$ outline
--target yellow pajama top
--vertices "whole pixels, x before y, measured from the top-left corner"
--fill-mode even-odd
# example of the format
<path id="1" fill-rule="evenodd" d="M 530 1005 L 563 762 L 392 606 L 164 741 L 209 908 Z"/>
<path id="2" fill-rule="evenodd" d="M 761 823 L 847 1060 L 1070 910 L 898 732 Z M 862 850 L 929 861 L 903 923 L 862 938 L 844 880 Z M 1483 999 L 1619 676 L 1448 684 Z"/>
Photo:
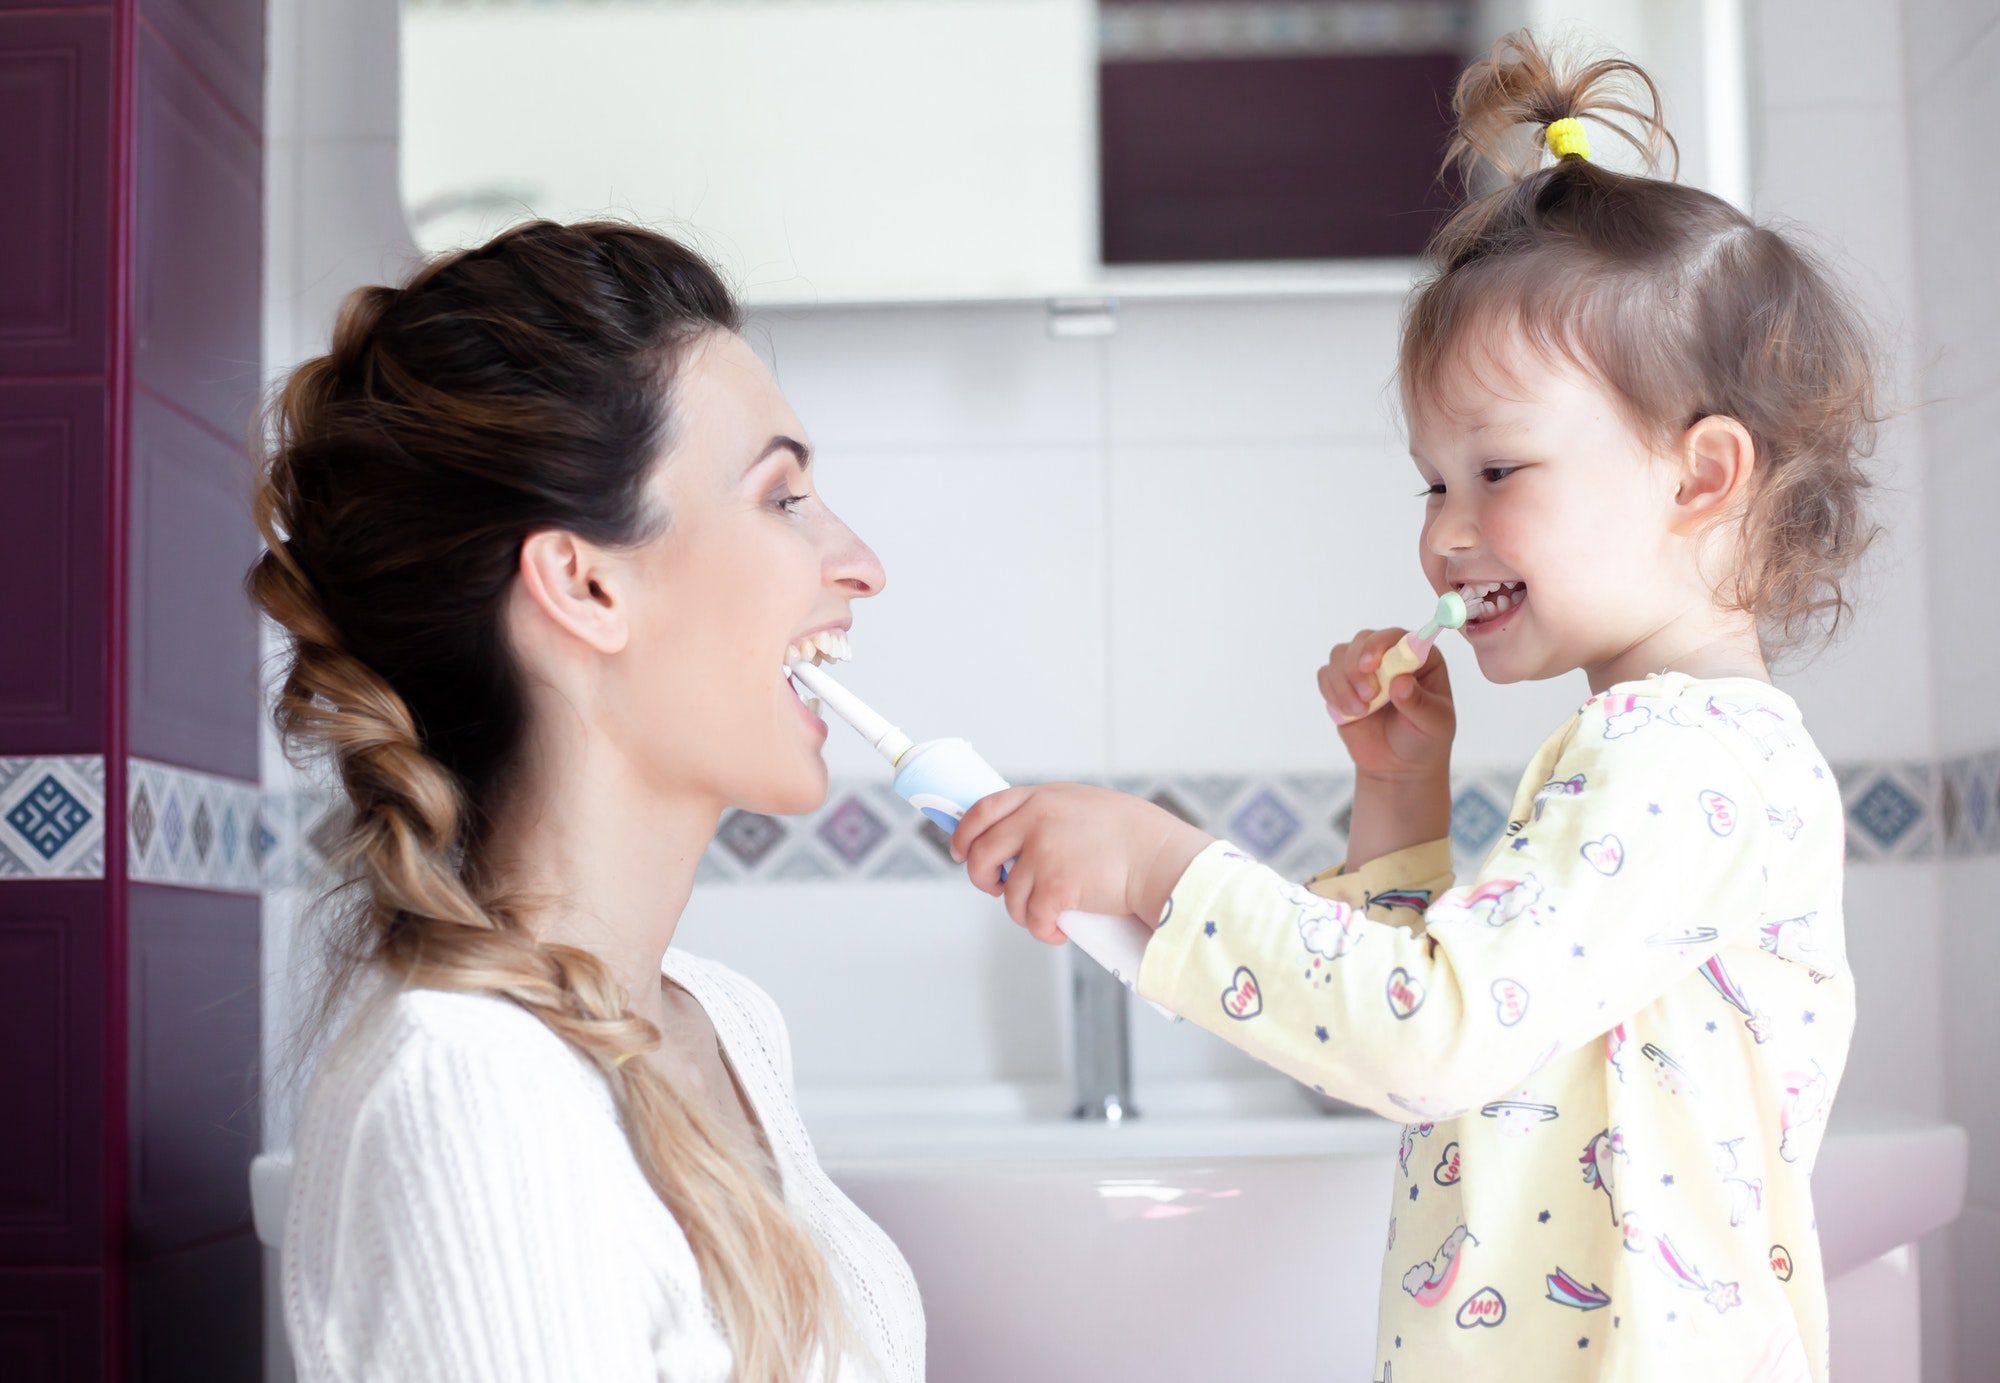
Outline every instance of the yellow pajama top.
<path id="1" fill-rule="evenodd" d="M 1759 681 L 1662 674 L 1594 695 L 1536 754 L 1518 788 L 1506 830 L 1471 880 L 1453 885 L 1446 842 L 1433 842 L 1297 886 L 1222 842 L 1205 849 L 1178 882 L 1142 963 L 1138 991 L 1318 1090 L 1408 1122 L 1401 1139 L 1382 1287 L 1377 1378 L 1393 1383 L 1487 1380 L 1826 1380 L 1828 1317 L 1809 1178 L 1851 1037 L 1855 1006 L 1842 929 L 1843 814 L 1837 786 L 1790 698 Z"/>

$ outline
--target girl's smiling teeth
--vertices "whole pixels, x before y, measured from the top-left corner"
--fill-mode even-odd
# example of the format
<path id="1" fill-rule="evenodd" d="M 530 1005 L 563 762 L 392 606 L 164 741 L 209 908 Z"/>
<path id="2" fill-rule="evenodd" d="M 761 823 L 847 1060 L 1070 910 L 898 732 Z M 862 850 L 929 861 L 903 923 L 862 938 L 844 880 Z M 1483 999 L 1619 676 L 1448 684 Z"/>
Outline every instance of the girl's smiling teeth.
<path id="1" fill-rule="evenodd" d="M 1525 603 L 1527 596 L 1525 583 L 1520 581 L 1477 581 L 1454 583 L 1465 602 L 1468 614 L 1467 622 L 1469 626 L 1496 621 Z"/>

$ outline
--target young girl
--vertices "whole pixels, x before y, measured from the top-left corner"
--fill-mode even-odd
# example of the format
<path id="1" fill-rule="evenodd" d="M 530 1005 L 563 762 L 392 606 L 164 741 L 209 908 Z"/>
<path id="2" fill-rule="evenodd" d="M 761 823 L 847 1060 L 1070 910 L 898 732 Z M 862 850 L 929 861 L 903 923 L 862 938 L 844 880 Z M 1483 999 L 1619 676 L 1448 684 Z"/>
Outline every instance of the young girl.
<path id="1" fill-rule="evenodd" d="M 1580 120 L 1631 117 L 1645 149 L 1667 144 L 1650 80 L 1619 60 L 1562 73 L 1522 34 L 1461 79 L 1456 156 L 1498 164 L 1503 140 L 1524 125 L 1554 158 L 1463 208 L 1439 234 L 1405 322 L 1400 367 L 1414 460 L 1425 484 L 1420 560 L 1435 589 L 1463 592 L 1481 671 L 1500 683 L 1585 671 L 1593 694 L 1537 753 L 1520 783 L 1504 836 L 1468 882 L 1448 874 L 1450 692 L 1440 658 L 1396 681 L 1386 708 L 1341 729 L 1358 775 L 1349 863 L 1302 888 L 1144 802 L 1067 784 L 999 793 L 968 812 L 953 843 L 974 878 L 1044 940 L 1070 907 L 1158 918 L 1138 980 L 1139 991 L 1324 1092 L 1404 1119 L 1382 1292 L 1380 1379 L 1825 1379 L 1828 1321 L 1809 1176 L 1853 1028 L 1853 988 L 1842 945 L 1843 810 L 1834 780 L 1789 697 L 1769 685 L 1764 654 L 1845 605 L 1839 580 L 1867 539 L 1859 511 L 1872 405 L 1869 354 L 1846 300 L 1797 248 L 1709 194 L 1593 164 Z M 1338 646 L 1319 677 L 1330 711 L 1359 715 L 1397 629 Z M 1651 102 L 1645 119 L 1613 89 L 1628 82 Z"/>

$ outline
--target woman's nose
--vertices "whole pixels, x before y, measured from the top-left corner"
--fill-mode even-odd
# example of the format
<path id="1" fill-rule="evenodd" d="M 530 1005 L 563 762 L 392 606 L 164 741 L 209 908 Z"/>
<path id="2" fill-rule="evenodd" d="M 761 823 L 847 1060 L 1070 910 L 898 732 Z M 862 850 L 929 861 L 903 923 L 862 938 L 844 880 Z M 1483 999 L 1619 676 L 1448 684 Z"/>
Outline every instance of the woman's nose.
<path id="1" fill-rule="evenodd" d="M 876 553 L 844 523 L 836 519 L 827 567 L 828 584 L 845 587 L 850 598 L 864 598 L 878 594 L 886 584 L 886 574 Z"/>

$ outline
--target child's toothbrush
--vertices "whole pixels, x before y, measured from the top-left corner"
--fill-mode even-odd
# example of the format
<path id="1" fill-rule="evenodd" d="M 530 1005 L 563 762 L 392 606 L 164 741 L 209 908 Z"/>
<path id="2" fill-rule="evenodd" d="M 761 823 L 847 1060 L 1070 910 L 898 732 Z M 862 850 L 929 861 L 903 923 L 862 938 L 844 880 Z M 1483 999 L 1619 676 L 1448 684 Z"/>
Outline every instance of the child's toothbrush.
<path id="1" fill-rule="evenodd" d="M 1415 672 L 1423 666 L 1434 643 L 1443 629 L 1457 629 L 1466 622 L 1468 611 L 1463 597 L 1455 590 L 1440 597 L 1432 620 L 1421 628 L 1406 635 L 1384 654 L 1377 675 L 1378 691 L 1360 716 L 1348 716 L 1329 706 L 1336 723 L 1346 724 L 1372 714 L 1388 701 L 1392 683 L 1397 676 Z"/>
<path id="2" fill-rule="evenodd" d="M 860 734 L 897 769 L 893 790 L 946 832 L 955 831 L 964 813 L 977 801 L 1011 786 L 962 738 L 945 738 L 917 744 L 816 665 L 801 661 L 790 663 L 786 671 Z M 1058 924 L 1069 939 L 1128 988 L 1133 988 L 1151 929 L 1135 917 L 1071 911 L 1061 914 Z M 1165 1017 L 1178 1018 L 1168 1008 L 1154 1004 Z"/>

